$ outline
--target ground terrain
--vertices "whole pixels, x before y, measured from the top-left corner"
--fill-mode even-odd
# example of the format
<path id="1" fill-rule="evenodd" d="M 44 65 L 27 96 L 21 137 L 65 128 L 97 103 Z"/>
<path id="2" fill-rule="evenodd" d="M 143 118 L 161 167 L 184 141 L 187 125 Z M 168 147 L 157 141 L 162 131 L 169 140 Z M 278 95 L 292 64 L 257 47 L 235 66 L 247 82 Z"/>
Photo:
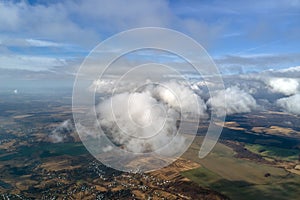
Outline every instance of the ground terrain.
<path id="1" fill-rule="evenodd" d="M 18 96 L 5 94 L 0 96 L 0 199 L 239 199 L 297 199 L 300 195 L 300 164 L 299 160 L 300 150 L 300 117 L 275 111 L 264 111 L 227 117 L 221 137 L 214 149 L 205 159 L 199 159 L 197 154 L 209 123 L 205 122 L 200 122 L 198 133 L 192 145 L 184 155 L 171 165 L 157 171 L 142 173 L 123 173 L 104 166 L 90 155 L 80 141 L 75 130 L 65 132 L 64 140 L 60 143 L 54 143 L 48 138 L 62 122 L 72 119 L 71 106 L 71 98 L 64 95 L 53 97 L 53 95 L 44 97 L 28 95 Z"/>

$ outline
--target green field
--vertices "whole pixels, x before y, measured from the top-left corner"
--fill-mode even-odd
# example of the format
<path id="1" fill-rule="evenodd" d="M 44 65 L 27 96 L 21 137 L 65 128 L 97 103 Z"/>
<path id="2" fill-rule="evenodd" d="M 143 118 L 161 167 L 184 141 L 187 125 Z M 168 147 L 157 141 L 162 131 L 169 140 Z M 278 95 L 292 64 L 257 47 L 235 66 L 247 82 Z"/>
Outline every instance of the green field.
<path id="1" fill-rule="evenodd" d="M 245 146 L 248 150 L 261 155 L 261 156 L 279 160 L 290 161 L 295 161 L 299 160 L 300 150 L 298 149 L 288 149 L 276 147 L 259 145 L 260 144 L 246 144 Z"/>
<path id="2" fill-rule="evenodd" d="M 204 167 L 201 167 L 196 169 L 190 170 L 182 173 L 184 176 L 199 184 L 199 185 L 203 187 L 212 189 L 221 193 L 227 196 L 232 199 L 240 200 L 244 200 L 271 199 L 276 199 L 280 200 L 285 199 L 298 199 L 300 194 L 299 188 L 300 186 L 300 177 L 291 174 L 284 178 L 277 177 L 277 179 L 273 180 L 275 182 L 270 182 L 266 184 L 259 184 L 251 183 L 241 180 L 231 181 L 214 172 L 209 170 Z"/>
<path id="3" fill-rule="evenodd" d="M 197 156 L 200 144 L 201 144 L 201 139 L 197 138 L 192 146 L 184 156 L 185 157 L 203 165 L 199 168 L 187 171 L 181 174 L 202 186 L 206 188 L 210 188 L 223 194 L 234 200 L 263 199 L 299 199 L 300 193 L 300 176 L 293 174 L 281 168 L 278 168 L 274 166 L 258 163 L 234 157 L 235 153 L 232 149 L 222 144 L 218 143 L 208 157 L 200 160 Z M 265 177 L 265 176 L 268 172 L 271 176 Z"/>
<path id="4" fill-rule="evenodd" d="M 88 153 L 86 149 L 83 145 L 82 143 L 54 143 L 56 144 L 50 143 L 41 143 L 37 145 L 30 147 L 27 146 L 21 147 L 15 152 L 13 153 L 4 153 L 0 154 L 0 161 L 5 161 L 18 158 L 23 158 L 21 157 L 27 158 L 36 157 L 45 158 L 54 156 L 67 155 L 74 156 L 78 155 L 87 154 Z"/>

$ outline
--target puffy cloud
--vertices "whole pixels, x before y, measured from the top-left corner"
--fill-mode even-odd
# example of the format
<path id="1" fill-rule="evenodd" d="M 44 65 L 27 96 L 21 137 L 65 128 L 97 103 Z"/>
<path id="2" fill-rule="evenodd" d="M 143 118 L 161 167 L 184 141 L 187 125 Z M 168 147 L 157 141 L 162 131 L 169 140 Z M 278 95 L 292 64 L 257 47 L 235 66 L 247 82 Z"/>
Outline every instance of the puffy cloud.
<path id="1" fill-rule="evenodd" d="M 256 100 L 248 93 L 242 90 L 235 86 L 226 89 L 213 92 L 211 97 L 207 102 L 208 105 L 214 109 L 217 115 L 222 116 L 226 113 L 227 114 L 229 115 L 237 113 L 242 113 L 249 112 L 253 109 L 257 107 Z M 226 102 L 223 102 L 224 96 L 226 100 Z"/>
<path id="2" fill-rule="evenodd" d="M 276 103 L 281 107 L 287 112 L 294 114 L 300 115 L 300 94 L 295 94 L 295 95 L 279 99 L 278 99 Z"/>
<path id="3" fill-rule="evenodd" d="M 188 113 L 192 113 L 196 111 L 197 111 L 199 115 L 203 115 L 206 111 L 206 106 L 204 102 L 199 96 L 194 93 L 195 92 L 186 86 L 187 85 L 182 84 L 178 84 L 178 82 L 172 81 L 163 84 L 156 88 L 154 92 L 157 97 L 175 109 L 179 112 Z M 200 108 L 197 110 L 194 109 L 198 107 Z"/>
<path id="4" fill-rule="evenodd" d="M 177 133 L 180 120 L 195 116 L 200 117 L 206 117 L 206 106 L 203 100 L 194 93 L 191 88 L 174 81 L 170 81 L 159 85 L 149 85 L 143 88 L 139 91 L 131 92 L 125 92 L 113 95 L 113 96 L 99 103 L 96 110 L 97 112 L 100 124 L 105 133 L 112 141 L 130 151 L 137 152 L 145 152 L 158 149 L 169 143 Z M 184 138 L 179 137 L 178 143 L 184 142 Z"/>
<path id="5" fill-rule="evenodd" d="M 267 83 L 270 88 L 272 92 L 276 92 L 281 93 L 287 95 L 289 95 L 296 94 L 299 88 L 299 83 L 296 79 L 288 78 L 271 78 L 271 79 L 267 81 Z"/>
<path id="6" fill-rule="evenodd" d="M 115 81 L 110 79 L 97 79 L 99 80 L 94 80 L 92 84 L 89 86 L 89 90 L 93 92 L 94 91 L 98 92 L 99 93 L 111 93 L 113 90 L 115 83 Z"/>
<path id="7" fill-rule="evenodd" d="M 199 115 L 203 116 L 206 111 L 206 105 L 199 95 L 195 94 L 200 93 L 200 89 L 195 87 L 194 85 L 188 86 L 185 82 L 173 81 L 164 82 L 159 85 L 153 86 L 150 80 L 145 80 L 145 85 L 150 84 L 151 87 L 143 88 L 150 92 L 153 97 L 167 104 L 174 109 L 179 112 L 187 114 L 188 113 L 193 113 L 197 111 Z M 90 91 L 95 91 L 101 94 L 113 94 L 122 93 L 130 91 L 134 91 L 138 89 L 140 84 L 138 82 L 132 81 L 131 82 L 125 81 L 118 82 L 113 79 L 99 79 L 94 81 L 89 88 Z M 198 110 L 194 109 L 198 107 Z"/>
<path id="8" fill-rule="evenodd" d="M 54 143 L 59 143 L 64 141 L 64 139 L 67 139 L 69 133 L 70 134 L 74 129 L 74 127 L 70 119 L 63 122 L 57 127 L 53 130 L 49 136 L 50 141 L 52 141 Z"/>

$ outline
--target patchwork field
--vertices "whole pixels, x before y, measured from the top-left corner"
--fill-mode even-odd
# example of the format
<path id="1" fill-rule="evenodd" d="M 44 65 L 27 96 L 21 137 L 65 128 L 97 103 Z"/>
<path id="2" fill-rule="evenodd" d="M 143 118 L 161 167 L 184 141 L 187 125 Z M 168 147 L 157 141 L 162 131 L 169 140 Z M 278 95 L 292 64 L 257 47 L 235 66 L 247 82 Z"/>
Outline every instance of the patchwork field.
<path id="1" fill-rule="evenodd" d="M 209 188 L 222 193 L 232 199 L 242 200 L 243 199 L 297 199 L 300 195 L 300 176 L 289 172 L 282 168 L 279 168 L 273 165 L 269 165 L 235 157 L 236 153 L 230 148 L 220 143 L 217 144 L 213 151 L 206 158 L 201 160 L 196 157 L 201 143 L 201 138 L 198 137 L 195 141 L 190 150 L 183 156 L 201 164 L 201 167 L 183 172 L 182 175 L 197 183 L 203 187 Z"/>
<path id="2" fill-rule="evenodd" d="M 297 161 L 299 160 L 300 150 L 298 149 L 288 149 L 276 147 L 265 146 L 257 144 L 248 144 L 244 146 L 249 150 L 255 153 L 262 155 L 262 156 L 267 158 L 280 160 L 289 161 Z"/>

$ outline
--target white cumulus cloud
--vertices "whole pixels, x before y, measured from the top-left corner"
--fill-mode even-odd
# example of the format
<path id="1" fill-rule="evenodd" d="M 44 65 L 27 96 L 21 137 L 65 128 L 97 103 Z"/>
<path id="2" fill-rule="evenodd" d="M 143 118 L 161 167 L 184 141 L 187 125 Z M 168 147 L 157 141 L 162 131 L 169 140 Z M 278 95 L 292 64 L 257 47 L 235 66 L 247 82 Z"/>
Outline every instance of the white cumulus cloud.
<path id="1" fill-rule="evenodd" d="M 137 152 L 146 152 L 150 150 L 158 149 L 168 144 L 174 137 L 177 133 L 179 124 L 181 119 L 185 119 L 196 116 L 198 117 L 206 117 L 206 106 L 204 102 L 200 97 L 196 95 L 190 87 L 181 84 L 175 81 L 171 81 L 156 85 L 148 85 L 139 91 L 118 93 L 99 103 L 96 109 L 101 127 L 105 133 L 112 141 L 130 151 Z M 179 137 L 178 143 L 183 143 L 185 142 L 183 137 Z"/>
<path id="2" fill-rule="evenodd" d="M 222 116 L 226 113 L 228 115 L 239 113 L 244 113 L 249 112 L 257 107 L 256 100 L 248 93 L 243 90 L 242 90 L 235 86 L 233 86 L 224 90 L 220 90 L 213 93 L 212 94 L 211 98 L 208 100 L 207 104 L 214 109 L 217 115 Z M 226 102 L 223 101 L 224 97 L 225 97 Z"/>
<path id="3" fill-rule="evenodd" d="M 294 114 L 300 115 L 300 94 L 296 94 L 285 98 L 278 99 L 277 101 L 277 105 L 278 105 L 284 109 L 287 112 Z"/>
<path id="4" fill-rule="evenodd" d="M 271 78 L 271 79 L 267 81 L 267 85 L 269 86 L 271 91 L 274 92 L 281 93 L 287 95 L 291 95 L 296 94 L 299 89 L 299 84 L 298 80 L 291 78 Z"/>

